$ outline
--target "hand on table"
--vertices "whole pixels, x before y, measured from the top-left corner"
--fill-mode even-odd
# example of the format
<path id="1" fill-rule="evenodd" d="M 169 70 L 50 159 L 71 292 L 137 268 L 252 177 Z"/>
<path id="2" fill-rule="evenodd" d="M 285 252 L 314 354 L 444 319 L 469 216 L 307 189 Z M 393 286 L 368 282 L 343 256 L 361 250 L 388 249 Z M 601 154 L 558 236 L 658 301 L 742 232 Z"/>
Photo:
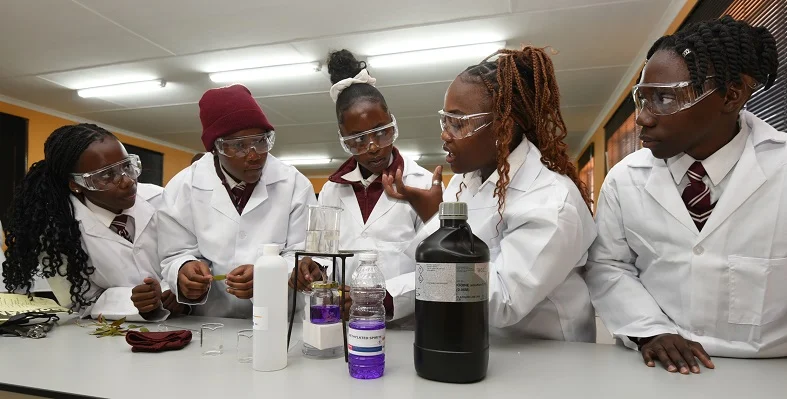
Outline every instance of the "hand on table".
<path id="1" fill-rule="evenodd" d="M 643 359 L 648 367 L 655 367 L 655 360 L 659 360 L 665 369 L 670 372 L 680 372 L 681 374 L 700 373 L 700 368 L 696 360 L 698 359 L 708 368 L 713 369 L 715 367 L 710 357 L 699 343 L 688 340 L 677 334 L 664 334 L 653 337 L 642 339 L 647 341 L 640 349 Z"/>

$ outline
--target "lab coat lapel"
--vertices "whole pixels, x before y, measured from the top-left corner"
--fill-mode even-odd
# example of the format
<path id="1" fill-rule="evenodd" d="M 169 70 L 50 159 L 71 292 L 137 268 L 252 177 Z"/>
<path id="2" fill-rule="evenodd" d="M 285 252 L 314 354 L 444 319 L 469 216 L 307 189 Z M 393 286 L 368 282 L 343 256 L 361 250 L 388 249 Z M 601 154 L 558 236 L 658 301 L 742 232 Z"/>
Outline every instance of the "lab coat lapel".
<path id="1" fill-rule="evenodd" d="M 260 180 L 254 188 L 252 195 L 241 213 L 244 215 L 252 211 L 263 204 L 269 198 L 268 187 L 287 179 L 286 167 L 283 163 L 273 156 L 269 154 L 266 160 Z"/>
<path id="2" fill-rule="evenodd" d="M 72 195 L 71 200 L 75 211 L 74 218 L 82 224 L 85 234 L 101 239 L 112 241 L 130 248 L 134 245 L 133 244 L 99 222 L 95 215 L 83 204 Z"/>
<path id="3" fill-rule="evenodd" d="M 237 211 L 226 189 L 219 178 L 215 175 L 211 198 L 211 207 L 232 220 L 238 222 L 239 216 Z"/>
<path id="4" fill-rule="evenodd" d="M 135 234 L 134 241 L 136 243 L 151 220 L 156 210 L 152 205 L 138 195 L 134 206 L 129 213 L 134 219 Z"/>
<path id="5" fill-rule="evenodd" d="M 389 198 L 385 192 L 383 192 L 380 197 L 378 201 L 374 207 L 367 221 L 366 226 L 370 226 L 383 216 L 389 212 L 394 206 L 397 202 Z"/>
<path id="6" fill-rule="evenodd" d="M 646 183 L 645 189 L 652 198 L 678 221 L 695 234 L 699 233 L 689 214 L 685 204 L 677 191 L 677 188 L 666 164 L 663 160 L 653 158 L 653 162 L 650 175 Z"/>
<path id="7" fill-rule="evenodd" d="M 752 143 L 752 136 L 750 135 L 739 160 L 734 169 L 726 190 L 722 194 L 712 212 L 706 224 L 700 233 L 700 240 L 705 238 L 721 225 L 734 212 L 766 182 L 766 177 L 758 162 L 754 147 Z"/>
<path id="8" fill-rule="evenodd" d="M 365 226 L 360 208 L 352 186 L 348 184 L 341 184 L 338 189 L 339 195 L 344 212 L 349 212 L 351 216 L 358 226 Z"/>

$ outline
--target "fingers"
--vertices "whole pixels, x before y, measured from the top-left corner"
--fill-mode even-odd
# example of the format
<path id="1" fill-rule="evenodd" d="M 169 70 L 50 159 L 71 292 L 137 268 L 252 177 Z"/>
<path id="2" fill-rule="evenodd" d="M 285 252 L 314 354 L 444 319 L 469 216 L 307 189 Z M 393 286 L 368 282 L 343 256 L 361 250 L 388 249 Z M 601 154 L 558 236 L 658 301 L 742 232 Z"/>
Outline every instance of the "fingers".
<path id="1" fill-rule="evenodd" d="M 395 174 L 395 179 L 394 181 L 398 190 L 402 193 L 406 193 L 408 191 L 408 187 L 404 184 L 403 179 L 403 173 L 401 169 L 397 169 L 396 173 Z"/>
<path id="2" fill-rule="evenodd" d="M 151 300 L 160 300 L 160 295 L 156 291 L 150 290 L 150 291 L 135 293 L 132 292 L 131 300 L 136 303 L 139 302 Z"/>
<path id="3" fill-rule="evenodd" d="M 159 308 L 157 307 L 159 306 L 158 302 L 154 304 L 147 304 L 139 306 L 137 306 L 138 312 L 141 314 L 149 313 L 154 311 Z"/>
<path id="4" fill-rule="evenodd" d="M 662 346 L 658 346 L 654 349 L 656 354 L 665 369 L 670 372 L 676 372 L 677 368 L 671 359 L 666 349 Z"/>
<path id="5" fill-rule="evenodd" d="M 227 292 L 230 294 L 235 296 L 240 299 L 251 299 L 253 296 L 253 285 L 251 288 L 247 289 L 241 289 L 227 288 Z"/>
<path id="6" fill-rule="evenodd" d="M 399 187 L 394 187 L 394 177 L 388 174 L 384 174 L 382 177 L 382 181 L 385 193 L 388 197 L 393 198 L 399 200 L 406 200 L 406 196 L 398 191 Z"/>
<path id="7" fill-rule="evenodd" d="M 319 268 L 318 264 L 314 262 L 310 257 L 306 257 L 300 260 L 298 270 L 298 274 L 304 276 L 304 280 L 310 283 L 316 279 L 321 279 L 322 276 Z"/>
<path id="8" fill-rule="evenodd" d="M 132 298 L 134 294 L 139 294 L 143 293 L 152 292 L 153 291 L 153 287 L 151 285 L 147 284 L 140 284 L 142 285 L 138 285 L 133 288 L 132 289 Z"/>
<path id="9" fill-rule="evenodd" d="M 710 369 L 714 369 L 715 367 L 714 363 L 712 362 L 711 358 L 700 344 L 696 342 L 691 342 L 690 347 L 692 352 L 700 361 L 704 366 Z"/>
<path id="10" fill-rule="evenodd" d="M 212 276 L 209 268 L 207 264 L 203 262 L 197 261 L 196 262 L 195 270 L 196 276 L 200 276 L 195 280 L 205 283 L 210 284 L 212 281 Z"/>
<path id="11" fill-rule="evenodd" d="M 655 355 L 655 353 L 652 349 L 648 348 L 643 348 L 642 352 L 641 352 L 643 359 L 645 363 L 648 367 L 655 367 L 655 362 L 653 359 Z"/>
<path id="12" fill-rule="evenodd" d="M 443 180 L 442 173 L 442 166 L 437 166 L 434 171 L 433 174 L 433 182 L 437 181 L 441 182 L 441 185 L 433 185 L 430 190 L 438 190 L 442 191 L 442 184 Z"/>
<path id="13" fill-rule="evenodd" d="M 144 285 L 145 284 L 152 284 L 157 281 L 151 277 L 148 277 L 143 280 Z"/>
<path id="14" fill-rule="evenodd" d="M 701 371 L 693 353 L 689 345 L 687 344 L 685 345 L 677 345 L 676 348 L 680 353 L 681 357 L 684 359 L 687 364 L 688 368 L 691 372 L 698 375 Z"/>
<path id="15" fill-rule="evenodd" d="M 242 265 L 232 271 L 227 275 L 226 282 L 229 285 L 241 283 L 245 283 L 253 280 L 253 265 Z"/>
<path id="16" fill-rule="evenodd" d="M 689 368 L 687 362 L 683 357 L 680 351 L 675 345 L 671 345 L 667 347 L 667 353 L 674 364 L 678 367 L 678 371 L 682 374 L 686 375 L 689 374 Z"/>
<path id="17" fill-rule="evenodd" d="M 162 304 L 166 309 L 171 310 L 173 304 L 177 304 L 176 297 L 172 292 L 171 290 L 167 290 L 161 295 Z"/>

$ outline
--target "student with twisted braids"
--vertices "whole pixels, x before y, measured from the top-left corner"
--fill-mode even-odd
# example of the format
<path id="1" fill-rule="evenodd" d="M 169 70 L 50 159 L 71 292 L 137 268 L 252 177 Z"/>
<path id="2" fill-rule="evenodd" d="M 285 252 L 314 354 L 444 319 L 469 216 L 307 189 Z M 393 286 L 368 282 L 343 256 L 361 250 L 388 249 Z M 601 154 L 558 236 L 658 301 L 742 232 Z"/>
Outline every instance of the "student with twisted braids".
<path id="1" fill-rule="evenodd" d="M 644 148 L 628 156 L 608 173 L 601 190 L 597 210 L 598 238 L 591 249 L 586 278 L 597 310 L 611 332 L 632 347 L 637 346 L 645 363 L 652 368 L 659 361 L 669 372 L 700 373 L 699 361 L 707 367 L 714 368 L 710 356 L 737 357 L 787 357 L 787 211 L 787 136 L 743 108 L 755 90 L 771 88 L 777 76 L 778 56 L 774 38 L 769 31 L 726 16 L 718 20 L 702 22 L 655 41 L 647 56 L 647 63 L 633 91 Z"/>
<path id="2" fill-rule="evenodd" d="M 444 109 L 439 112 L 447 163 L 456 174 L 444 192 L 438 184 L 427 190 L 406 186 L 402 181 L 400 171 L 383 177 L 388 196 L 410 202 L 422 220 L 431 220 L 421 232 L 422 239 L 440 226 L 435 215 L 441 201 L 460 201 L 468 203 L 468 221 L 472 229 L 490 248 L 489 315 L 492 335 L 590 342 L 595 342 L 594 314 L 586 284 L 581 275 L 589 248 L 596 236 L 588 195 L 565 151 L 566 127 L 560 112 L 560 97 L 552 61 L 543 49 L 527 46 L 520 50 L 500 50 L 495 60 L 486 60 L 465 70 L 450 85 L 445 95 Z M 439 179 L 441 171 L 439 166 L 435 172 Z"/>
<path id="3" fill-rule="evenodd" d="M 104 129 L 92 124 L 66 125 L 54 131 L 44 143 L 44 160 L 34 163 L 18 188 L 10 210 L 6 241 L 7 249 L 2 273 L 6 289 L 29 294 L 35 275 L 46 277 L 58 301 L 64 306 L 74 308 L 84 317 L 103 315 L 110 319 L 146 320 L 159 321 L 174 313 L 181 313 L 185 310 L 161 281 L 160 260 L 157 253 L 155 212 L 160 202 L 162 187 L 137 182 L 141 168 L 138 157 L 128 154 L 116 137 Z"/>

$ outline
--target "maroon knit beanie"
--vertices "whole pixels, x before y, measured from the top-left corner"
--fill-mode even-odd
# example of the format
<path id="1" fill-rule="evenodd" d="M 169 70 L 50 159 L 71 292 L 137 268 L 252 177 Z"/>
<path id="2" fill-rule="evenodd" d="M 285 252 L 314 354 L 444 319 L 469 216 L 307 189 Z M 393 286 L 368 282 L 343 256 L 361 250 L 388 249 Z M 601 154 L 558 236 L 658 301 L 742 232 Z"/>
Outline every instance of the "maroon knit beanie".
<path id="1" fill-rule="evenodd" d="M 227 136 L 242 130 L 253 128 L 261 128 L 266 132 L 274 130 L 272 126 L 256 101 L 252 96 L 249 90 L 245 86 L 237 85 L 207 90 L 199 101 L 200 119 L 203 127 L 202 140 L 206 150 L 210 152 L 214 149 L 214 143 L 216 139 Z"/>

